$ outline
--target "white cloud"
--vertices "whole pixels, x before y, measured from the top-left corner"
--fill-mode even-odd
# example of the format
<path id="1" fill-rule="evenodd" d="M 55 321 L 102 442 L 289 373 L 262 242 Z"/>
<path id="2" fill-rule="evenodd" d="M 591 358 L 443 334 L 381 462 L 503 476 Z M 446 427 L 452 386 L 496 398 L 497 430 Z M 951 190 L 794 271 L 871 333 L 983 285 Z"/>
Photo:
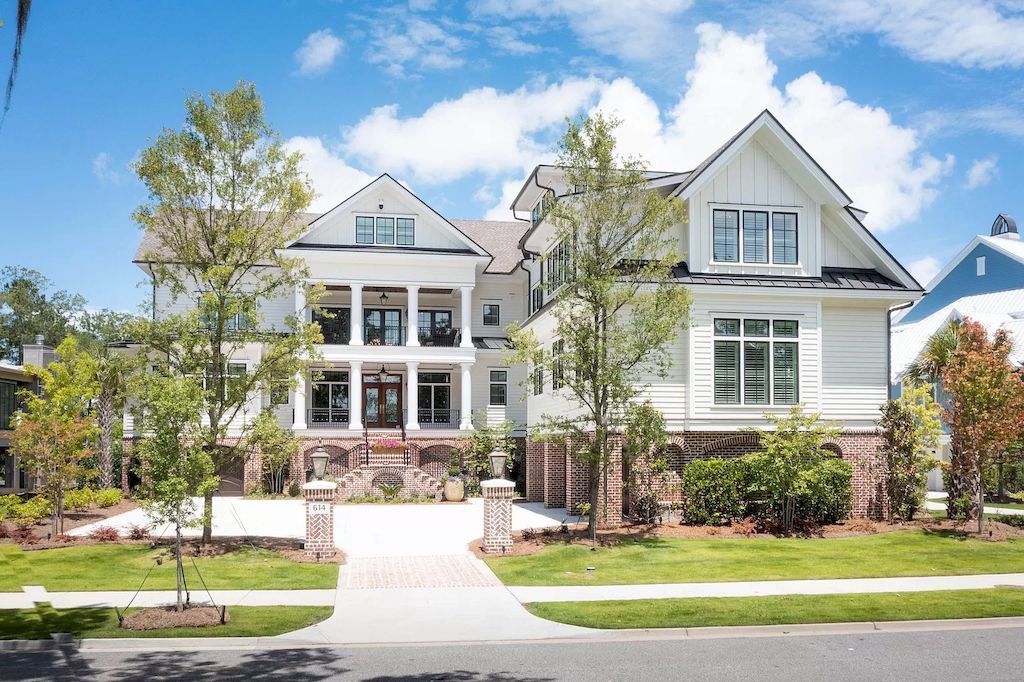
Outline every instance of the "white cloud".
<path id="1" fill-rule="evenodd" d="M 627 60 L 645 61 L 662 60 L 679 44 L 674 37 L 686 29 L 675 22 L 692 4 L 692 0 L 522 0 L 511 3 L 506 0 L 477 0 L 471 7 L 473 15 L 484 18 L 497 17 L 507 20 L 520 20 L 564 24 L 587 46 L 601 53 L 614 55 Z"/>
<path id="2" fill-rule="evenodd" d="M 300 167 L 311 177 L 317 195 L 307 210 L 324 213 L 377 177 L 364 172 L 351 166 L 339 155 L 328 149 L 319 138 L 296 136 L 285 141 L 284 146 L 288 152 L 300 152 L 304 155 Z"/>
<path id="3" fill-rule="evenodd" d="M 294 56 L 299 65 L 299 73 L 303 75 L 316 75 L 324 72 L 330 68 L 344 47 L 343 41 L 332 33 L 330 28 L 316 31 L 307 36 L 300 47 L 296 51 Z"/>
<path id="4" fill-rule="evenodd" d="M 975 189 L 983 186 L 989 184 L 998 172 L 998 158 L 993 156 L 983 159 L 977 159 L 972 163 L 967 172 L 964 187 L 969 190 Z"/>
<path id="5" fill-rule="evenodd" d="M 390 10 L 379 14 L 375 24 L 371 44 L 367 52 L 367 60 L 371 63 L 380 65 L 391 75 L 398 77 L 407 75 L 409 69 L 428 71 L 449 70 L 463 65 L 465 60 L 460 54 L 466 47 L 466 42 L 455 34 L 457 27 L 450 25 L 448 21 L 434 22 L 402 12 Z"/>
<path id="6" fill-rule="evenodd" d="M 806 16 L 809 12 L 813 21 L 799 24 L 803 29 L 811 28 L 826 34 L 836 32 L 842 34 L 878 33 L 883 42 L 899 49 L 912 58 L 921 61 L 956 64 L 966 67 L 994 68 L 1024 66 L 1024 8 L 1020 3 L 996 2 L 989 0 L 845 0 L 841 3 L 830 0 L 806 0 L 794 14 Z M 804 33 L 803 39 L 814 38 Z"/>
<path id="7" fill-rule="evenodd" d="M 106 152 L 99 152 L 92 162 L 92 173 L 101 183 L 108 184 L 118 184 L 121 179 L 121 174 L 111 167 L 111 156 Z"/>
<path id="8" fill-rule="evenodd" d="M 496 26 L 485 29 L 487 38 L 492 47 L 503 53 L 518 56 L 539 53 L 542 48 L 538 45 L 523 40 L 520 36 L 520 32 L 509 26 Z"/>
<path id="9" fill-rule="evenodd" d="M 511 172 L 521 173 L 523 169 L 551 156 L 544 136 L 560 128 L 565 117 L 579 111 L 591 102 L 602 85 L 599 80 L 591 79 L 572 79 L 546 86 L 525 86 L 511 92 L 501 92 L 493 88 L 481 88 L 470 91 L 455 100 L 444 100 L 431 106 L 419 116 L 400 118 L 397 104 L 378 107 L 354 126 L 344 131 L 344 148 L 347 153 L 358 158 L 368 166 L 395 173 L 409 174 L 417 179 L 434 184 L 444 183 L 478 172 L 490 175 Z"/>
<path id="10" fill-rule="evenodd" d="M 926 288 L 932 279 L 937 275 L 941 268 L 940 262 L 935 258 L 930 256 L 926 256 L 911 262 L 908 267 L 911 274 L 920 284 Z"/>

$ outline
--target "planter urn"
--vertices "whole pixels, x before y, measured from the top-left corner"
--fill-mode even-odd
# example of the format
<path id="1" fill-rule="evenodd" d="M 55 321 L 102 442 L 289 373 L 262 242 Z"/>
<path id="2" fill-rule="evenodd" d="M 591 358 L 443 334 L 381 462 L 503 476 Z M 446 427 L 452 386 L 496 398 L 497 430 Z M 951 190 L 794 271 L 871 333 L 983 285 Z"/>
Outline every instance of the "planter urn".
<path id="1" fill-rule="evenodd" d="M 451 477 L 444 483 L 444 496 L 447 501 L 454 502 L 461 502 L 465 496 L 465 486 L 462 478 Z"/>

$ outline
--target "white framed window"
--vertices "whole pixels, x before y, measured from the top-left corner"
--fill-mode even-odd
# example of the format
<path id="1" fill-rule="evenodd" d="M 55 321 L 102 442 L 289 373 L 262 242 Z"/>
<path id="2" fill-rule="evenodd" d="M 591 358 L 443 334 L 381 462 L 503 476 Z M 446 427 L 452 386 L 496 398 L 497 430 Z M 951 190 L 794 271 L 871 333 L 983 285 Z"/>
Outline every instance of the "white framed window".
<path id="1" fill-rule="evenodd" d="M 356 216 L 355 222 L 356 244 L 410 246 L 415 245 L 415 219 L 410 217 L 384 216 Z"/>
<path id="2" fill-rule="evenodd" d="M 508 383 L 507 370 L 489 370 L 489 405 L 496 406 L 505 406 L 507 403 L 507 393 Z"/>
<path id="3" fill-rule="evenodd" d="M 763 317 L 737 317 L 717 317 L 713 321 L 714 348 L 713 359 L 714 364 L 713 381 L 714 403 L 718 405 L 749 405 L 764 406 L 796 404 L 799 400 L 799 324 L 798 320 Z"/>
<path id="4" fill-rule="evenodd" d="M 798 236 L 798 214 L 795 210 L 774 209 L 770 207 L 713 207 L 711 212 L 712 262 L 722 264 L 799 265 Z"/>
<path id="5" fill-rule="evenodd" d="M 980 256 L 976 258 L 976 276 L 984 276 L 986 273 L 986 256 Z"/>

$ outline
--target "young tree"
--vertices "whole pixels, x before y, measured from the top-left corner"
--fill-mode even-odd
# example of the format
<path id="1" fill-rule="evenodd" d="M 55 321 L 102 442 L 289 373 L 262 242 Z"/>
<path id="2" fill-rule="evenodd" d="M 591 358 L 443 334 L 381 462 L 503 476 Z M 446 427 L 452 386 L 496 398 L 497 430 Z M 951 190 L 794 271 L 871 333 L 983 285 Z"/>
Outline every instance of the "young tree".
<path id="1" fill-rule="evenodd" d="M 51 503 L 53 534 L 63 534 L 64 493 L 87 478 L 91 472 L 83 463 L 95 453 L 90 446 L 95 436 L 95 421 L 88 414 L 89 405 L 98 393 L 94 362 L 88 354 L 81 351 L 74 337 L 68 337 L 57 348 L 60 359 L 45 368 L 30 366 L 28 371 L 41 382 L 42 390 L 40 395 L 26 389 L 20 392 L 26 408 L 17 421 L 12 438 L 13 449 L 21 454 L 21 468 L 39 475 L 42 483 L 40 490 Z"/>
<path id="2" fill-rule="evenodd" d="M 114 488 L 114 438 L 119 432 L 128 386 L 134 374 L 142 369 L 144 355 L 121 348 L 115 348 L 110 345 L 116 342 L 129 340 L 139 325 L 139 320 L 133 315 L 104 309 L 98 312 L 86 313 L 81 320 L 79 337 L 85 350 L 93 357 L 99 391 L 95 404 L 95 417 L 99 431 L 97 457 L 99 482 L 101 488 Z"/>
<path id="3" fill-rule="evenodd" d="M 608 476 L 616 441 L 625 425 L 629 404 L 638 399 L 651 376 L 664 376 L 672 364 L 667 350 L 688 320 L 689 299 L 687 290 L 673 279 L 672 267 L 680 258 L 673 230 L 684 218 L 682 203 L 648 188 L 643 159 L 621 156 L 616 149 L 615 130 L 618 122 L 599 113 L 581 122 L 571 122 L 561 141 L 557 164 L 567 185 L 585 190 L 559 199 L 548 206 L 544 218 L 554 226 L 553 243 L 562 247 L 552 251 L 560 261 L 556 276 L 545 284 L 555 298 L 549 314 L 554 317 L 554 336 L 561 342 L 559 354 L 541 346 L 533 332 L 513 326 L 509 331 L 512 361 L 524 362 L 563 384 L 558 393 L 569 403 L 568 409 L 541 416 L 540 431 L 572 436 L 572 442 L 588 443 L 577 455 L 588 465 L 590 480 L 589 534 L 595 538 L 598 516 L 608 521 L 608 487 L 621 484 Z"/>
<path id="4" fill-rule="evenodd" d="M 280 425 L 276 414 L 269 410 L 264 410 L 254 421 L 245 443 L 248 458 L 259 454 L 262 468 L 268 483 L 268 493 L 279 494 L 284 491 L 284 482 L 290 461 L 300 448 L 300 444 L 293 431 Z"/>
<path id="5" fill-rule="evenodd" d="M 183 585 L 182 528 L 204 524 L 206 520 L 203 515 L 197 515 L 196 497 L 209 495 L 217 486 L 218 482 L 208 450 L 203 445 L 200 418 L 203 401 L 202 388 L 196 378 L 173 376 L 155 372 L 139 377 L 138 389 L 137 422 L 145 436 L 138 444 L 137 450 L 146 472 L 139 490 L 140 500 L 148 516 L 156 523 L 171 523 L 175 525 L 177 593 L 176 607 L 179 612 L 183 609 L 182 591 Z"/>
<path id="6" fill-rule="evenodd" d="M 890 523 L 897 514 L 904 520 L 912 519 L 921 506 L 925 497 L 928 472 L 936 465 L 928 450 L 936 447 L 941 432 L 940 407 L 933 401 L 930 387 L 920 383 L 905 383 L 900 397 L 883 404 L 880 425 L 884 431 L 885 443 L 883 450 L 886 459 L 887 487 L 890 504 L 889 515 Z"/>
<path id="7" fill-rule="evenodd" d="M 983 529 L 983 476 L 985 469 L 1019 438 L 1024 420 L 1024 383 L 1021 376 L 1015 372 L 1008 358 L 1012 348 L 1012 342 L 1005 329 L 998 329 L 991 340 L 985 328 L 979 323 L 966 318 L 960 328 L 958 346 L 942 376 L 944 387 L 952 398 L 943 409 L 944 418 L 951 428 L 951 463 L 953 488 L 948 494 L 950 515 L 965 510 L 968 519 L 976 519 L 979 534 Z"/>
<path id="8" fill-rule="evenodd" d="M 489 454 L 496 449 L 502 450 L 507 455 L 506 468 L 511 468 L 517 456 L 516 443 L 512 435 L 516 424 L 510 420 L 493 423 L 488 423 L 486 413 L 480 412 L 475 417 L 476 427 L 461 448 L 466 469 L 470 475 L 476 479 L 475 485 L 484 480 L 491 478 L 491 470 Z"/>
<path id="9" fill-rule="evenodd" d="M 6 266 L 0 270 L 0 359 L 7 359 L 17 363 L 21 362 L 21 344 L 32 343 L 38 334 L 52 343 L 62 340 L 73 330 L 72 318 L 84 308 L 85 299 L 78 295 L 74 295 L 62 290 L 52 291 L 52 283 L 37 271 L 15 266 Z"/>
<path id="10" fill-rule="evenodd" d="M 306 228 L 300 214 L 314 196 L 308 178 L 298 169 L 300 154 L 287 154 L 275 132 L 265 123 L 263 105 L 252 84 L 241 83 L 230 92 L 213 92 L 208 99 L 196 95 L 186 100 L 186 121 L 181 131 L 165 130 L 153 145 L 142 151 L 134 169 L 149 191 L 150 200 L 134 213 L 151 247 L 145 257 L 152 270 L 155 286 L 167 290 L 172 298 L 192 299 L 196 307 L 186 314 L 169 314 L 156 310 L 144 338 L 148 357 L 160 358 L 174 375 L 203 378 L 202 411 L 207 418 L 197 438 L 215 465 L 242 457 L 251 420 L 243 420 L 241 439 L 226 440 L 226 424 L 246 415 L 250 398 L 294 381 L 321 339 L 318 326 L 289 315 L 283 330 L 264 323 L 257 301 L 295 296 L 297 289 L 304 291 L 306 303 L 315 304 L 324 289 L 307 285 L 304 263 L 281 254 L 284 246 Z M 211 538 L 212 492 L 206 491 L 203 542 Z M 258 360 L 249 360 L 244 370 L 232 362 L 247 350 L 258 347 Z"/>
<path id="11" fill-rule="evenodd" d="M 657 517 L 659 511 L 657 482 L 668 469 L 668 463 L 664 453 L 669 443 L 663 414 L 649 402 L 640 403 L 630 405 L 625 434 L 625 446 L 623 450 L 623 466 L 630 495 L 628 500 L 630 516 L 638 521 L 650 523 Z"/>

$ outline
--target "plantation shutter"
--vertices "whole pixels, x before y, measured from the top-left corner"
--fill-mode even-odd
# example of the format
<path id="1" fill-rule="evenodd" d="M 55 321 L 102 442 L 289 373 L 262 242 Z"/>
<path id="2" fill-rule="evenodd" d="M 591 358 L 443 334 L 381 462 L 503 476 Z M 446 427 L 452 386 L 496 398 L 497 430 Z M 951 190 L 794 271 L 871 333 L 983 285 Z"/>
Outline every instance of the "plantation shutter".
<path id="1" fill-rule="evenodd" d="M 798 400 L 798 369 L 797 365 L 798 359 L 797 344 L 790 342 L 776 342 L 773 349 L 774 359 L 774 404 L 796 404 Z"/>
<path id="2" fill-rule="evenodd" d="M 765 342 L 745 342 L 743 358 L 744 374 L 744 404 L 769 404 L 769 344 Z"/>
<path id="3" fill-rule="evenodd" d="M 714 345 L 714 403 L 719 404 L 738 404 L 740 396 L 739 367 L 740 363 L 740 343 L 736 341 L 716 341 Z"/>

